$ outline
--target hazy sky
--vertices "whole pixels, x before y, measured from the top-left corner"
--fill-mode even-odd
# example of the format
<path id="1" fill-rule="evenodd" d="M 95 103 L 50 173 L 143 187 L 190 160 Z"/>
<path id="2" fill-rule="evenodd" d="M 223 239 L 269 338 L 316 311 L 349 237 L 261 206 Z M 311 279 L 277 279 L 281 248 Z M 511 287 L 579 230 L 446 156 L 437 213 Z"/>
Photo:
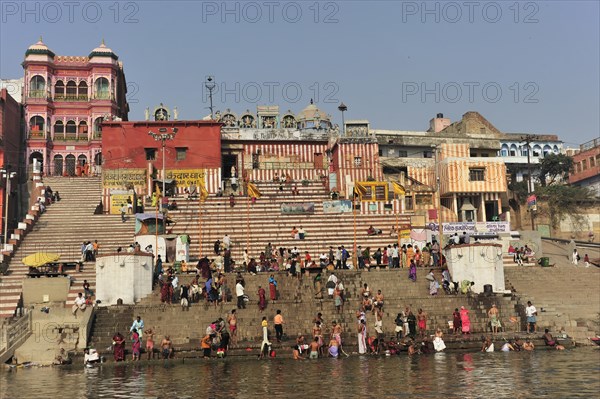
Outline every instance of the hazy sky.
<path id="1" fill-rule="evenodd" d="M 238 113 L 267 104 L 280 105 L 281 110 L 301 111 L 312 98 L 340 124 L 339 101 L 349 106 L 345 119 L 368 119 L 376 129 L 426 130 L 430 118 L 440 111 L 455 121 L 466 111 L 476 110 L 503 132 L 554 133 L 571 146 L 599 137 L 600 121 L 599 1 L 482 2 L 474 1 L 441 2 L 429 1 L 290 1 L 215 1 L 82 1 L 30 2 L 0 1 L 0 78 L 22 77 L 21 63 L 27 48 L 40 37 L 58 55 L 86 55 L 104 39 L 124 64 L 129 90 L 130 120 L 143 119 L 145 108 L 163 104 L 178 107 L 180 119 L 197 119 L 209 114 L 204 79 L 214 74 L 219 90 L 214 97 L 215 109 L 230 108 Z"/>

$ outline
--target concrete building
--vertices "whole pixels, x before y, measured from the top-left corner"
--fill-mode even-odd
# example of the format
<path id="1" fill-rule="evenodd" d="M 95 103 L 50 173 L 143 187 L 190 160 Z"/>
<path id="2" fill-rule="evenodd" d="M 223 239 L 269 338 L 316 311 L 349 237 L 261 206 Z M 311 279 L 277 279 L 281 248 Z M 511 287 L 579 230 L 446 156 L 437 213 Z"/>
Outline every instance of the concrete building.
<path id="1" fill-rule="evenodd" d="M 24 81 L 23 77 L 18 79 L 0 79 L 0 89 L 6 89 L 9 95 L 18 103 L 22 103 L 22 96 Z"/>
<path id="2" fill-rule="evenodd" d="M 575 152 L 572 156 L 574 161 L 573 171 L 569 176 L 569 184 L 590 188 L 596 197 L 600 197 L 600 139 L 595 139 L 580 145 L 579 151 Z"/>
<path id="3" fill-rule="evenodd" d="M 30 166 L 35 158 L 42 163 L 44 173 L 48 175 L 69 176 L 88 173 L 98 173 L 98 168 L 102 163 L 102 138 L 101 123 L 106 120 L 127 120 L 129 109 L 126 99 L 126 82 L 122 64 L 115 53 L 103 43 L 92 50 L 88 56 L 56 56 L 41 39 L 27 49 L 23 63 L 25 84 L 24 93 L 25 118 L 27 129 L 27 159 Z"/>

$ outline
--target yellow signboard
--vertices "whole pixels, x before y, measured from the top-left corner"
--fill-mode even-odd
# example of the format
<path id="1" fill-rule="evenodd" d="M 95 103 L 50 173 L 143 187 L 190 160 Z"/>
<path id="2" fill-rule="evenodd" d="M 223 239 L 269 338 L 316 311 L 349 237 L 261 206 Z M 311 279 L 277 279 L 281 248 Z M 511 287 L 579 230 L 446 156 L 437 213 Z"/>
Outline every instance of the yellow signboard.
<path id="1" fill-rule="evenodd" d="M 115 192 L 111 192 L 110 197 L 110 214 L 121 214 L 121 209 L 124 205 L 127 209 L 127 200 L 129 199 L 133 205 L 135 203 L 135 199 L 133 191 L 129 192 L 121 190 Z"/>
<path id="2" fill-rule="evenodd" d="M 173 169 L 166 171 L 166 178 L 169 179 L 175 180 L 176 186 L 179 187 L 189 187 L 193 185 L 198 186 L 204 183 L 204 179 L 206 174 L 204 169 Z"/>
<path id="3" fill-rule="evenodd" d="M 410 234 L 411 230 L 401 230 L 400 233 L 400 238 L 403 239 L 408 239 L 410 238 Z"/>
<path id="4" fill-rule="evenodd" d="M 102 175 L 104 188 L 123 188 L 129 185 L 138 186 L 146 186 L 146 170 L 142 168 L 121 168 L 119 169 L 103 169 Z"/>

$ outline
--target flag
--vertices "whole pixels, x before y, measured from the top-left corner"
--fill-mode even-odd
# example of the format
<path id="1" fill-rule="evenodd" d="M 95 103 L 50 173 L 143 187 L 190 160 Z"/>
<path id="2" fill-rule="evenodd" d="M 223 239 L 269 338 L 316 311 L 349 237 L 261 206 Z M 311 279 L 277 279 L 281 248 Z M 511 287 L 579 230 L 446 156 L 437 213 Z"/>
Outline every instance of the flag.
<path id="1" fill-rule="evenodd" d="M 404 196 L 405 194 L 405 188 L 400 184 L 396 182 L 392 182 L 393 193 L 399 196 Z"/>
<path id="2" fill-rule="evenodd" d="M 355 196 L 357 196 L 361 197 L 366 195 L 367 194 L 367 190 L 365 186 L 357 182 L 355 182 L 354 189 L 353 191 Z"/>
<path id="3" fill-rule="evenodd" d="M 258 189 L 255 184 L 251 183 L 249 183 L 248 182 L 247 187 L 248 196 L 252 198 L 260 198 L 262 195 L 260 191 Z"/>
<path id="4" fill-rule="evenodd" d="M 200 185 L 200 200 L 203 202 L 208 198 L 209 194 L 205 187 L 205 185 L 203 181 Z"/>

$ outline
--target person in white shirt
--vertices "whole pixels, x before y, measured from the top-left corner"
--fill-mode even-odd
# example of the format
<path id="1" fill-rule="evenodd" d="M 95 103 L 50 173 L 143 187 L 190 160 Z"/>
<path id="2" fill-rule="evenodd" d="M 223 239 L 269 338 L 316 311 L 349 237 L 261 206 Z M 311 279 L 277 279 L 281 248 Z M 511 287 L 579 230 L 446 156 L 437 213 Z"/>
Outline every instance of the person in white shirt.
<path id="1" fill-rule="evenodd" d="M 398 268 L 400 267 L 399 260 L 399 250 L 397 244 L 394 244 L 394 246 L 392 249 L 392 265 L 394 268 Z"/>
<path id="2" fill-rule="evenodd" d="M 86 301 L 82 293 L 78 293 L 78 297 L 75 299 L 74 304 L 72 307 L 72 315 L 76 315 L 77 310 L 81 310 L 83 312 L 86 308 Z"/>
<path id="3" fill-rule="evenodd" d="M 231 245 L 231 241 L 230 237 L 226 234 L 223 239 L 222 241 L 225 249 L 229 249 Z"/>
<path id="4" fill-rule="evenodd" d="M 531 328 L 535 334 L 536 330 L 536 318 L 537 312 L 536 307 L 532 305 L 531 301 L 528 301 L 527 304 L 525 311 L 527 319 L 527 335 L 528 333 L 529 335 Z"/>
<path id="5" fill-rule="evenodd" d="M 244 299 L 244 288 L 240 281 L 238 282 L 235 287 L 237 299 L 237 308 L 240 309 L 245 309 L 246 307 Z"/>
<path id="6" fill-rule="evenodd" d="M 131 332 L 135 329 L 139 335 L 139 336 L 141 340 L 142 334 L 143 336 L 144 323 L 140 316 L 136 316 L 138 317 L 133 321 L 131 328 L 130 326 L 130 332 Z"/>

